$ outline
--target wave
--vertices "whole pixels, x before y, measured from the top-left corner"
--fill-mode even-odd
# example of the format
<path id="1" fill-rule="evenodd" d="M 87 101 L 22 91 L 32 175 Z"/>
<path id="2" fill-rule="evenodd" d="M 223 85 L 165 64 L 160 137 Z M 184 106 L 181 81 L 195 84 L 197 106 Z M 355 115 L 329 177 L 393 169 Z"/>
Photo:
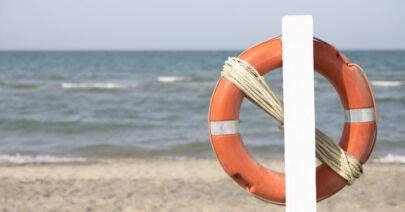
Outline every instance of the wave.
<path id="1" fill-rule="evenodd" d="M 388 155 L 374 159 L 375 162 L 386 163 L 405 163 L 405 155 L 398 155 L 388 154 Z"/>
<path id="2" fill-rule="evenodd" d="M 191 81 L 192 79 L 191 77 L 181 76 L 159 76 L 158 78 L 157 76 L 157 81 L 164 83 L 183 82 L 186 81 Z"/>
<path id="3" fill-rule="evenodd" d="M 35 163 L 57 163 L 76 162 L 83 162 L 87 161 L 87 159 L 82 157 L 61 157 L 50 155 L 23 155 L 16 153 L 18 154 L 10 155 L 0 155 L 0 163 L 12 163 L 16 164 Z"/>
<path id="4" fill-rule="evenodd" d="M 372 81 L 371 84 L 375 86 L 382 87 L 396 87 L 400 86 L 405 85 L 405 81 Z"/>
<path id="5" fill-rule="evenodd" d="M 62 88 L 67 89 L 104 89 L 108 90 L 115 89 L 127 89 L 136 87 L 136 85 L 125 84 L 109 83 L 62 83 L 61 86 Z"/>

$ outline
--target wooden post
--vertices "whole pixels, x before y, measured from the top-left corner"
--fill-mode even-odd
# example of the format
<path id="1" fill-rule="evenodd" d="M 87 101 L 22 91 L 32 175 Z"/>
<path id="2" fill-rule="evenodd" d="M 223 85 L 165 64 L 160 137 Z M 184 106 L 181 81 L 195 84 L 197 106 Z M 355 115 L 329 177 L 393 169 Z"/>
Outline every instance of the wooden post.
<path id="1" fill-rule="evenodd" d="M 314 94 L 314 75 L 313 52 L 313 21 L 312 16 L 307 16 L 286 16 L 282 18 L 283 89 L 285 121 L 284 125 L 285 133 L 285 161 L 286 183 L 286 212 L 293 212 L 304 211 L 307 212 L 316 212 L 316 169 L 315 146 L 315 129 Z"/>

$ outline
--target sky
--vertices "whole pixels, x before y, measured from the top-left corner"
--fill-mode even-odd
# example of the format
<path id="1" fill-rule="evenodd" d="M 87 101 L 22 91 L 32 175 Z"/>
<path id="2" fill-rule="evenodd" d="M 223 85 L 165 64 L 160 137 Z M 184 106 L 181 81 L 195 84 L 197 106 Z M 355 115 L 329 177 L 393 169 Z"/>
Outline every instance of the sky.
<path id="1" fill-rule="evenodd" d="M 199 1 L 193 0 L 150 0 L 146 1 L 132 0 L 0 0 L 0 50 L 225 50 L 244 49 L 280 33 L 282 17 L 286 15 L 313 15 L 314 23 L 314 35 L 332 44 L 340 49 L 405 49 L 405 1 L 397 0 L 341 0 L 337 1 L 323 0 L 306 1 L 300 0 L 291 1 L 249 0 L 203 0 Z"/>

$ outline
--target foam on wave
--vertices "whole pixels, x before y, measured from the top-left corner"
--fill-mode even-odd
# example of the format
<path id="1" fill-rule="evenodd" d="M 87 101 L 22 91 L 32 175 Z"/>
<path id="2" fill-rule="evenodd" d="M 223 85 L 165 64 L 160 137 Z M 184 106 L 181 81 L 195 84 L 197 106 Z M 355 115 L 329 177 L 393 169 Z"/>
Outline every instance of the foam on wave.
<path id="1" fill-rule="evenodd" d="M 159 76 L 158 78 L 157 76 L 157 81 L 164 83 L 171 83 L 175 82 L 190 81 L 191 79 L 191 77 L 179 76 Z"/>
<path id="2" fill-rule="evenodd" d="M 375 162 L 386 163 L 405 163 L 405 155 L 400 155 L 388 154 L 388 155 L 374 159 Z"/>
<path id="3" fill-rule="evenodd" d="M 125 89 L 137 87 L 134 85 L 129 85 L 113 83 L 62 83 L 61 86 L 62 88 L 67 89 Z"/>
<path id="4" fill-rule="evenodd" d="M 372 81 L 371 84 L 375 86 L 384 87 L 396 87 L 400 86 L 405 85 L 405 81 Z"/>
<path id="5" fill-rule="evenodd" d="M 0 163 L 11 163 L 15 164 L 36 163 L 56 163 L 77 162 L 84 162 L 88 160 L 86 158 L 78 157 L 61 157 L 50 155 L 37 155 L 31 156 L 33 155 L 27 155 L 15 154 L 13 155 L 0 155 Z"/>

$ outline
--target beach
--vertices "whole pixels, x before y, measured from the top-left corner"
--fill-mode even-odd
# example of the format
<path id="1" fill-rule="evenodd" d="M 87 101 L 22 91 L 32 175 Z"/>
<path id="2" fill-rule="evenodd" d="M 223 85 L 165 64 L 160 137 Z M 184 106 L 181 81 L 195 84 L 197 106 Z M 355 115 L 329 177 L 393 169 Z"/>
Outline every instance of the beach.
<path id="1" fill-rule="evenodd" d="M 225 173 L 216 159 L 155 159 L 151 158 L 139 159 L 114 159 L 83 162 L 55 163 L 0 164 L 0 211 L 284 211 L 285 207 L 267 203 L 252 196 L 236 184 Z M 403 211 L 405 207 L 405 186 L 403 185 L 405 173 L 405 163 L 385 163 L 369 162 L 364 167 L 364 174 L 352 186 L 348 186 L 333 196 L 318 203 L 317 207 L 319 211 Z M 282 170 L 284 165 L 282 160 L 264 159 L 259 162 L 272 169 Z"/>
<path id="2" fill-rule="evenodd" d="M 316 170 L 300 164 L 312 165 L 315 158 L 318 166 L 323 160 L 339 173 L 319 172 L 319 198 L 332 195 L 316 204 L 318 212 L 405 211 L 405 30 L 403 26 L 405 1 L 366 2 L 340 1 L 336 2 L 268 1 L 245 2 L 225 1 L 99 1 L 1 0 L 0 27 L 0 212 L 113 212 L 117 211 L 132 212 L 200 212 L 237 212 L 286 211 L 286 207 L 259 198 L 284 195 L 276 185 L 283 175 L 269 173 L 276 181 L 260 181 L 267 174 L 263 168 L 258 173 L 246 166 L 253 158 L 266 168 L 284 173 L 285 158 L 292 158 L 292 171 L 287 169 L 289 194 L 298 194 L 297 190 L 290 192 L 291 187 L 305 192 L 298 200 L 314 203 L 314 179 L 310 180 Z M 361 169 L 355 164 L 357 160 L 368 163 L 363 166 L 364 174 L 351 185 L 337 191 L 330 192 L 358 175 Z M 304 206 L 294 207 L 295 200 L 288 195 L 288 207 L 306 212 L 311 210 Z M 315 148 L 304 144 L 314 136 L 308 137 L 315 127 L 317 136 Z M 332 145 L 323 145 L 320 141 L 329 139 L 342 149 L 333 151 Z M 231 162 L 240 164 L 237 170 L 229 167 Z M 218 159 L 222 161 L 233 179 L 225 172 Z M 303 42 L 303 32 L 308 32 L 307 42 Z M 296 151 L 289 151 L 293 141 Z M 300 190 L 299 183 L 309 188 Z M 354 166 L 345 169 L 346 162 Z M 294 54 L 287 53 L 294 47 Z M 300 25 L 301 20 L 309 21 Z"/>
<path id="3" fill-rule="evenodd" d="M 286 207 L 269 204 L 254 197 L 240 187 L 227 176 L 216 159 L 211 147 L 207 125 L 207 115 L 211 97 L 226 57 L 240 55 L 240 50 L 226 51 L 93 51 L 0 51 L 0 92 L 4 100 L 0 102 L 0 211 L 184 211 L 284 211 Z M 405 51 L 343 50 L 346 56 L 365 69 L 374 91 L 379 121 L 377 141 L 369 162 L 364 166 L 365 174 L 351 186 L 318 204 L 318 211 L 405 211 L 405 143 L 403 138 L 405 114 Z M 242 101 L 239 119 L 239 129 L 245 145 L 250 154 L 271 169 L 283 171 L 284 145 L 284 133 L 278 130 L 278 123 L 250 101 Z M 320 74 L 315 73 L 315 125 L 334 140 L 339 142 L 344 124 L 344 109 L 334 87 Z M 283 96 L 283 74 L 280 68 L 265 75 L 266 81 L 279 97 Z"/>

